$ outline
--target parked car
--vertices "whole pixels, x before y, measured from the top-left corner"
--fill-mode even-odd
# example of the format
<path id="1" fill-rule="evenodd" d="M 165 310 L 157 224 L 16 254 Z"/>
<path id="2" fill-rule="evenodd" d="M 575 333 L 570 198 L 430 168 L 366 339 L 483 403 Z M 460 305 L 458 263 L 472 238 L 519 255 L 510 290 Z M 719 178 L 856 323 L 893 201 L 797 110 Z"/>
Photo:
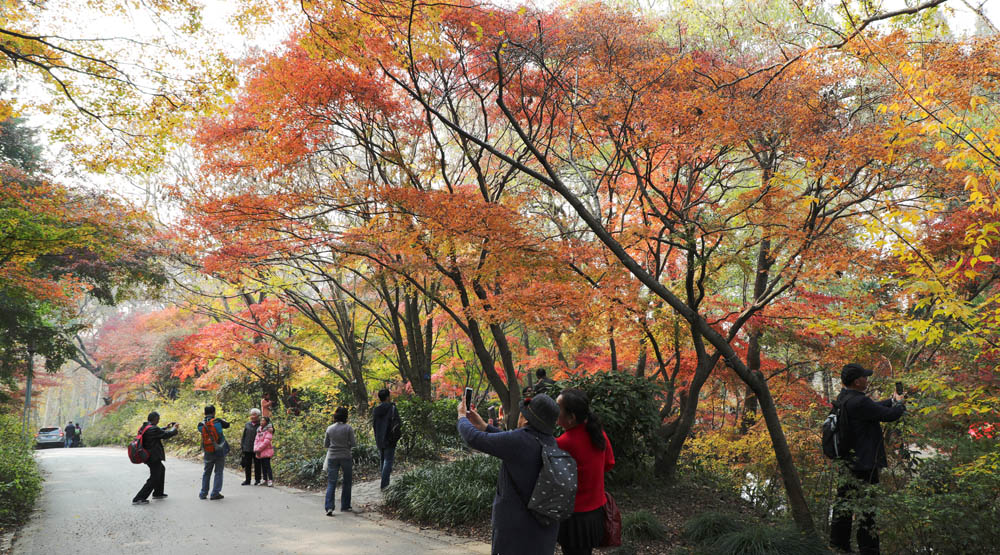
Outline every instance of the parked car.
<path id="1" fill-rule="evenodd" d="M 40 448 L 52 446 L 63 447 L 65 446 L 64 431 L 57 427 L 43 427 L 36 433 L 35 440 L 36 448 Z"/>

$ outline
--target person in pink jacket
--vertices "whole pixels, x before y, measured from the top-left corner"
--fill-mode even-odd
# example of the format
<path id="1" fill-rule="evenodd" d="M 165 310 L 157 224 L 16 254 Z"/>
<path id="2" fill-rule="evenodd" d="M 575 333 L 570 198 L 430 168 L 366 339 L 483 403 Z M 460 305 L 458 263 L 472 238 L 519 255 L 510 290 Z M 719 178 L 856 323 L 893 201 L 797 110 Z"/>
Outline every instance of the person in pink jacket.
<path id="1" fill-rule="evenodd" d="M 273 474 L 271 466 L 271 459 L 274 454 L 274 450 L 272 442 L 274 430 L 269 417 L 262 417 L 262 422 L 258 429 L 254 443 L 254 449 L 255 457 L 261 461 L 262 479 L 268 487 L 273 487 Z"/>

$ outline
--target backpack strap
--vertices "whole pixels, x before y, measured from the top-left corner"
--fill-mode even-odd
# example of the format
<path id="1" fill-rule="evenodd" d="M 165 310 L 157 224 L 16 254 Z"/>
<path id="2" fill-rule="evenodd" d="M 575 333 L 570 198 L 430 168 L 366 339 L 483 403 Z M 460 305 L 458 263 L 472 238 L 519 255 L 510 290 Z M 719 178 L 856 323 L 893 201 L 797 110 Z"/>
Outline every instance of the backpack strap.
<path id="1" fill-rule="evenodd" d="M 145 449 L 144 444 L 144 433 L 153 426 L 150 424 L 142 428 L 141 428 L 136 437 L 138 444 L 141 448 Z"/>

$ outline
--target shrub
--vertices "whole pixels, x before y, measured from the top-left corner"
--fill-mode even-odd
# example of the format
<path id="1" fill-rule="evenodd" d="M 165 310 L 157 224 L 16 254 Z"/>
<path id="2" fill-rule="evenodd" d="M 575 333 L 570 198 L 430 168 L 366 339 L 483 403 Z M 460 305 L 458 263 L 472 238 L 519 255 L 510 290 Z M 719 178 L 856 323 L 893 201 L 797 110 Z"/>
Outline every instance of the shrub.
<path id="1" fill-rule="evenodd" d="M 600 418 L 613 447 L 616 464 L 607 477 L 613 483 L 628 484 L 643 480 L 652 474 L 653 455 L 658 450 L 657 431 L 660 423 L 658 398 L 660 394 L 658 387 L 650 380 L 623 373 L 606 372 L 583 377 L 575 377 L 557 383 L 560 389 L 573 387 L 583 390 L 590 399 L 593 412 Z"/>
<path id="2" fill-rule="evenodd" d="M 435 459 L 440 457 L 443 451 L 449 449 L 460 449 L 463 445 L 456 428 L 456 417 L 457 399 L 442 399 L 434 401 L 427 401 L 415 396 L 398 397 L 395 402 L 403 423 L 403 435 L 397 447 L 404 457 L 409 458 Z"/>
<path id="3" fill-rule="evenodd" d="M 23 437 L 20 420 L 10 415 L 0 415 L 0 529 L 21 523 L 28 517 L 41 490 L 41 477 L 34 458 L 31 440 Z"/>
<path id="4" fill-rule="evenodd" d="M 942 457 L 924 461 L 905 484 L 891 484 L 893 476 L 886 476 L 883 487 L 886 491 L 875 500 L 876 518 L 883 543 L 895 552 L 920 553 L 986 553 L 985 546 L 1000 546 L 1000 529 L 995 525 L 1000 518 L 1000 476 L 993 473 L 980 473 L 964 476 L 956 476 L 953 460 Z"/>
<path id="5" fill-rule="evenodd" d="M 322 467 L 326 451 L 323 444 L 325 430 L 333 421 L 332 416 L 323 412 L 313 411 L 296 416 L 274 414 L 272 422 L 275 428 L 274 438 L 275 458 L 271 461 L 276 475 L 287 481 L 306 484 L 325 483 Z M 360 478 L 377 470 L 379 454 L 374 442 L 369 421 L 355 416 L 349 422 L 355 431 L 358 443 L 353 453 L 355 475 Z"/>
<path id="6" fill-rule="evenodd" d="M 668 534 L 664 525 L 650 512 L 644 510 L 640 510 L 635 512 L 624 514 L 622 518 L 622 529 L 624 538 L 632 541 L 665 540 Z"/>
<path id="7" fill-rule="evenodd" d="M 431 464 L 403 474 L 390 485 L 384 499 L 386 506 L 398 511 L 401 517 L 437 526 L 453 526 L 484 521 L 489 516 L 496 488 L 496 483 L 500 463 L 499 459 L 483 455 L 475 455 L 444 464 Z"/>

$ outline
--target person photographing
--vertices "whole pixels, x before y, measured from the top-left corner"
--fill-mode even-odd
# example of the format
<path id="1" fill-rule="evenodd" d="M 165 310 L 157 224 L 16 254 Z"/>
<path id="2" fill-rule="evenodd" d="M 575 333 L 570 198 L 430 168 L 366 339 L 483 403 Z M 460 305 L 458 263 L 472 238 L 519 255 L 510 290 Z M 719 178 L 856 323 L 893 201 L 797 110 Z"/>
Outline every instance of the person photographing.
<path id="1" fill-rule="evenodd" d="M 835 402 L 841 409 L 844 416 L 847 443 L 849 450 L 844 462 L 848 474 L 838 488 L 831 527 L 831 546 L 843 552 L 851 552 L 850 543 L 853 515 L 849 500 L 858 497 L 862 486 L 879 484 L 879 470 L 888 466 L 881 422 L 892 422 L 900 419 L 905 411 L 905 396 L 897 389 L 888 400 L 876 401 L 867 396 L 866 391 L 873 371 L 854 362 L 844 366 L 841 373 L 843 388 Z M 858 551 L 864 555 L 879 555 L 879 540 L 874 520 L 874 507 L 860 511 L 857 532 Z"/>
<path id="2" fill-rule="evenodd" d="M 134 497 L 132 503 L 136 505 L 148 504 L 148 499 L 151 493 L 154 499 L 164 499 L 169 496 L 164 492 L 165 468 L 163 463 L 165 459 L 165 451 L 161 440 L 172 438 L 179 432 L 179 425 L 174 422 L 169 423 L 166 428 L 162 429 L 158 426 L 160 415 L 155 411 L 148 414 L 147 421 L 140 427 L 141 447 L 149 452 L 149 456 L 145 463 L 149 468 L 150 474 L 144 485 Z"/>

